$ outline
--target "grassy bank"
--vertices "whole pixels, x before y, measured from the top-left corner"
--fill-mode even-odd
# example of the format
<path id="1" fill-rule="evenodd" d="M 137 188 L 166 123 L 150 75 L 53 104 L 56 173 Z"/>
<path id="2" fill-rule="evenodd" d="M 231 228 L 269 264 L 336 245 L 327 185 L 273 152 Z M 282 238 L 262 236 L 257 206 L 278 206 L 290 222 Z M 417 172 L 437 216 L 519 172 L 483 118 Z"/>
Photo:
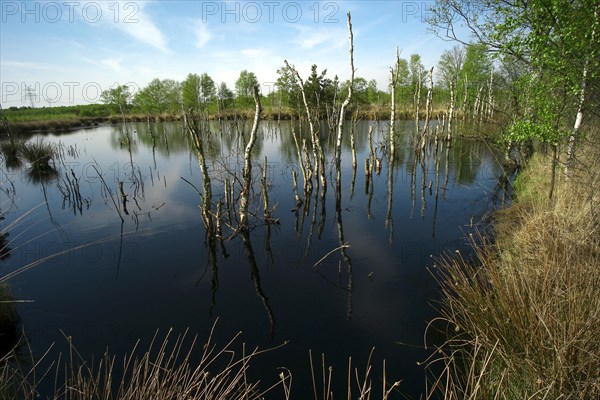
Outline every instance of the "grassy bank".
<path id="1" fill-rule="evenodd" d="M 446 399 L 600 399 L 600 217 L 597 206 L 600 196 L 596 189 L 600 183 L 599 151 L 588 145 L 584 156 L 567 180 L 560 167 L 553 199 L 549 198 L 551 171 L 549 158 L 537 154 L 516 182 L 517 196 L 514 206 L 497 214 L 494 244 L 487 241 L 477 247 L 475 259 L 467 260 L 460 255 L 454 255 L 438 266 L 444 297 L 442 312 L 449 339 L 435 363 L 443 366 L 443 373 L 434 379 L 437 391 Z"/>
<path id="2" fill-rule="evenodd" d="M 83 106 L 33 108 L 24 108 L 3 110 L 1 117 L 6 119 L 9 131 L 13 134 L 46 131 L 63 131 L 106 124 L 121 123 L 124 116 L 105 105 L 85 105 Z M 365 120 L 387 120 L 390 116 L 390 109 L 388 104 L 374 105 L 376 104 L 356 106 L 357 118 Z M 149 115 L 134 110 L 125 113 L 125 120 L 129 122 L 150 121 L 177 121 L 183 118 L 181 113 L 170 113 L 166 112 Z M 212 120 L 253 119 L 254 108 L 241 108 L 237 107 L 208 114 L 208 118 Z M 263 113 L 263 120 L 287 120 L 300 118 L 298 113 L 288 107 L 280 108 L 276 105 L 265 105 Z M 400 120 L 413 120 L 416 112 L 411 106 L 398 106 L 395 115 Z M 447 104 L 442 103 L 435 106 L 432 112 L 432 119 L 441 118 L 447 111 Z M 459 109 L 455 114 L 456 120 L 464 120 L 461 113 Z M 420 120 L 425 118 L 424 105 L 419 112 Z M 0 134 L 6 134 L 4 124 L 0 124 Z M 351 119 L 355 110 L 348 110 L 347 118 Z"/>

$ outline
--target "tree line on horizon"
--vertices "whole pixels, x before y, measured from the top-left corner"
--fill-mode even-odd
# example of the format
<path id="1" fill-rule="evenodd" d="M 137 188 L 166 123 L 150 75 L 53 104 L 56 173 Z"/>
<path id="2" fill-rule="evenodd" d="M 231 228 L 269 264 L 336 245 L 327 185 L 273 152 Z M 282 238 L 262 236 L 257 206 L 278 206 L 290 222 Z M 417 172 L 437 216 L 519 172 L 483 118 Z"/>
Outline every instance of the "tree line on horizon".
<path id="1" fill-rule="evenodd" d="M 101 97 L 102 104 L 75 106 L 46 107 L 33 109 L 29 107 L 9 107 L 8 112 L 27 114 L 72 112 L 82 117 L 97 117 L 112 114 L 141 114 L 150 117 L 166 114 L 170 115 L 193 112 L 204 114 L 216 114 L 233 110 L 242 110 L 253 106 L 252 87 L 260 82 L 254 72 L 242 69 L 235 83 L 235 87 L 231 88 L 224 82 L 217 83 L 208 73 L 189 73 L 184 81 L 156 78 L 135 93 L 126 85 L 120 85 L 102 92 Z M 464 99 L 463 107 L 470 107 L 480 91 L 489 84 L 491 75 L 502 73 L 494 68 L 492 59 L 484 46 L 473 44 L 455 47 L 442 53 L 435 71 L 436 100 L 440 104 L 447 104 L 450 98 L 450 82 L 457 82 L 457 94 Z M 326 68 L 321 70 L 314 63 L 304 86 L 309 106 L 321 117 L 326 117 L 333 107 L 341 103 L 350 81 L 340 81 L 338 75 L 331 76 Z M 298 82 L 288 67 L 284 65 L 277 70 L 278 78 L 272 91 L 260 94 L 264 103 L 273 113 L 277 111 L 295 115 L 302 115 L 304 107 Z M 418 85 L 425 87 L 428 80 L 426 71 L 419 54 L 413 54 L 407 59 L 400 58 L 398 65 L 398 78 L 395 89 L 397 106 L 410 110 L 415 101 L 415 91 Z M 358 107 L 368 107 L 386 110 L 390 102 L 391 90 L 381 91 L 376 80 L 355 76 L 353 88 L 353 106 Z"/>

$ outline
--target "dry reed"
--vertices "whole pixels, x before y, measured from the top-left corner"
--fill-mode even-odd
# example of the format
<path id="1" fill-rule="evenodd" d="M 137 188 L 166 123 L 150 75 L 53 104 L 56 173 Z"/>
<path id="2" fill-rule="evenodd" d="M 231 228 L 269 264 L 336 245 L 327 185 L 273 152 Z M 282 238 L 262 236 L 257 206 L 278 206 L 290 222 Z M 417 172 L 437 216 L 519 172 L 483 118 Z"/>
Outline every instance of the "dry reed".
<path id="1" fill-rule="evenodd" d="M 428 367 L 438 371 L 432 380 L 428 398 L 463 399 L 600 399 L 600 221 L 594 206 L 600 199 L 594 189 L 599 185 L 597 158 L 588 151 L 577 177 L 558 181 L 553 199 L 548 198 L 550 162 L 541 155 L 537 156 L 519 178 L 518 199 L 512 207 L 499 213 L 495 229 L 496 235 L 494 243 L 484 240 L 475 245 L 474 261 L 457 253 L 442 260 L 435 273 L 441 284 L 443 293 L 442 317 L 429 326 L 443 325 L 449 339 L 428 362 Z"/>

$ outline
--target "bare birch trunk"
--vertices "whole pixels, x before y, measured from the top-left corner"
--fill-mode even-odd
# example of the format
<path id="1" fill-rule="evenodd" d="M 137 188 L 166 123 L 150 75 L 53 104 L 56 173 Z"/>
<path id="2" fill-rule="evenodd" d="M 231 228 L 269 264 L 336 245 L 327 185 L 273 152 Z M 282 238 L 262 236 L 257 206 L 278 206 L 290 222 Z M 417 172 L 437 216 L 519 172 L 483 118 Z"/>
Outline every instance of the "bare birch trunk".
<path id="1" fill-rule="evenodd" d="M 446 142 L 450 143 L 452 139 L 452 124 L 454 116 L 455 105 L 456 101 L 456 85 L 454 79 L 450 85 L 450 106 L 448 114 L 447 131 Z"/>
<path id="2" fill-rule="evenodd" d="M 246 145 L 244 153 L 244 165 L 242 174 L 243 182 L 242 192 L 240 196 L 240 205 L 239 209 L 240 221 L 240 226 L 241 230 L 248 230 L 248 214 L 249 198 L 251 187 L 252 172 L 251 153 L 255 143 L 260 119 L 260 115 L 262 108 L 260 101 L 260 97 L 258 91 L 259 87 L 257 83 L 253 89 L 253 95 L 255 103 L 255 109 L 254 120 L 248 143 Z"/>
<path id="3" fill-rule="evenodd" d="M 468 77 L 465 73 L 464 82 L 464 94 L 462 106 L 463 118 L 462 117 L 464 123 L 465 120 L 468 112 L 467 106 L 468 98 Z"/>
<path id="4" fill-rule="evenodd" d="M 390 154 L 390 158 L 393 159 L 395 154 L 395 115 L 396 105 L 395 101 L 396 95 L 396 89 L 398 77 L 399 61 L 399 50 L 397 46 L 396 51 L 396 63 L 395 68 L 390 68 L 390 73 L 391 75 L 390 80 L 391 100 L 389 138 Z M 418 115 L 415 121 L 418 127 Z M 417 106 L 417 116 L 418 114 L 418 104 Z M 370 130 L 369 133 L 370 135 L 372 130 Z"/>
<path id="5" fill-rule="evenodd" d="M 432 67 L 429 72 L 429 84 L 426 103 L 426 116 L 422 135 L 420 145 L 420 150 L 424 152 L 427 142 L 427 138 L 429 129 L 429 125 L 432 112 L 432 107 L 433 85 L 433 72 L 434 68 Z"/>
<path id="6" fill-rule="evenodd" d="M 418 79 L 417 86 L 415 89 L 415 93 L 414 97 L 415 103 L 415 116 L 416 132 L 418 136 L 419 130 L 419 120 L 420 104 L 421 90 L 422 76 L 422 72 L 421 68 L 419 68 L 418 75 Z"/>
<path id="7" fill-rule="evenodd" d="M 352 121 L 350 129 L 350 140 L 352 156 L 352 165 L 354 170 L 356 170 L 357 166 L 356 140 L 355 135 L 355 130 L 359 119 L 358 116 L 358 110 L 356 110 L 353 114 Z"/>
<path id="8" fill-rule="evenodd" d="M 335 158 L 337 171 L 336 177 L 339 183 L 341 176 L 340 166 L 341 160 L 341 148 L 343 132 L 343 127 L 346 109 L 352 99 L 354 79 L 353 47 L 353 36 L 350 11 L 347 14 L 347 21 L 349 36 L 349 48 L 350 70 L 351 74 L 347 97 L 341 105 L 337 129 L 336 152 Z"/>
<path id="9" fill-rule="evenodd" d="M 568 139 L 567 158 L 565 168 L 565 175 L 569 175 L 570 168 L 575 155 L 575 148 L 577 143 L 578 135 L 583 119 L 583 113 L 586 94 L 587 79 L 590 59 L 589 54 L 587 55 L 582 73 L 581 87 L 579 94 L 578 107 L 574 126 Z M 595 39 L 597 26 L 599 21 L 599 11 L 597 6 L 594 12 L 594 21 L 590 41 L 593 44 Z"/>
<path id="10" fill-rule="evenodd" d="M 473 108 L 473 115 L 476 119 L 479 115 L 480 108 L 480 104 L 482 89 L 482 87 L 479 83 L 477 89 L 477 94 L 475 100 Z"/>
<path id="11" fill-rule="evenodd" d="M 286 65 L 294 74 L 298 80 L 305 109 L 307 116 L 313 149 L 313 154 L 316 171 L 320 175 L 322 188 L 326 191 L 326 179 L 324 167 L 324 157 L 319 138 L 318 133 L 315 129 L 312 115 L 306 98 L 306 94 L 304 88 L 304 82 L 303 80 L 295 68 L 289 64 L 287 60 L 284 60 Z"/>
<path id="12" fill-rule="evenodd" d="M 492 116 L 493 112 L 493 68 L 490 73 L 490 77 L 488 85 L 488 98 L 486 114 L 486 120 L 490 120 Z"/>

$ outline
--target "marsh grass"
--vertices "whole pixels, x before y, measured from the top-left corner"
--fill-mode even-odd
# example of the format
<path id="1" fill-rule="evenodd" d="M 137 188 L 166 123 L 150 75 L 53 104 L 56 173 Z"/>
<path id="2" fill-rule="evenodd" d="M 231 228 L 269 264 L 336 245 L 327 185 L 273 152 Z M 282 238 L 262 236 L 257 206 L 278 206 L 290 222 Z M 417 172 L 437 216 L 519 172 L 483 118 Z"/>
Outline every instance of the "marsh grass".
<path id="1" fill-rule="evenodd" d="M 581 165 L 586 166 L 570 179 L 563 178 L 557 184 L 553 200 L 547 198 L 550 179 L 550 161 L 538 155 L 521 176 L 515 205 L 497 215 L 494 244 L 484 240 L 474 246 L 476 252 L 474 260 L 456 254 L 443 259 L 435 272 L 443 291 L 442 318 L 429 326 L 442 325 L 449 339 L 429 361 L 429 367 L 441 368 L 442 373 L 432 378 L 429 398 L 436 396 L 446 399 L 600 399 L 600 221 L 595 205 L 600 199 L 596 189 L 600 184 L 596 154 L 588 153 Z"/>
<path id="2" fill-rule="evenodd" d="M 380 380 L 381 388 L 380 396 L 375 394 L 379 388 L 374 387 L 372 370 L 373 371 L 372 359 L 375 348 L 370 351 L 365 368 L 353 366 L 352 356 L 348 359 L 346 383 L 347 384 L 345 397 L 349 399 L 356 398 L 362 400 L 366 400 L 377 399 L 388 400 L 392 394 L 397 395 L 400 393 L 399 388 L 401 381 L 391 381 L 387 380 L 386 363 L 383 359 L 382 377 L 376 378 L 375 386 Z M 321 354 L 320 367 L 315 367 L 315 362 L 311 351 L 309 351 L 310 367 L 314 400 L 332 400 L 335 398 L 343 398 L 343 393 L 334 396 L 333 368 L 331 365 L 327 366 L 325 354 Z M 288 386 L 281 376 L 286 400 L 290 400 L 291 377 Z"/>
<path id="3" fill-rule="evenodd" d="M 190 337 L 187 331 L 175 337 L 171 329 L 163 336 L 157 332 L 147 349 L 140 351 L 138 342 L 131 351 L 120 360 L 106 352 L 98 362 L 86 362 L 78 352 L 70 337 L 65 337 L 69 345 L 69 353 L 64 359 L 60 356 L 46 368 L 42 367 L 43 360 L 24 362 L 19 362 L 15 355 L 4 357 L 0 362 L 0 394 L 3 399 L 34 399 L 39 397 L 38 388 L 44 379 L 54 380 L 54 390 L 50 398 L 76 400 L 113 400 L 198 399 L 206 400 L 217 399 L 259 399 L 279 385 L 279 380 L 262 391 L 258 382 L 248 382 L 246 374 L 252 360 L 263 352 L 276 349 L 261 350 L 255 349 L 249 353 L 245 353 L 245 346 L 239 344 L 240 332 L 224 345 L 218 346 L 213 341 L 215 325 L 204 345 L 199 345 L 197 336 Z M 199 362 L 193 361 L 199 355 Z M 50 357 L 49 352 L 43 357 Z"/>
<path id="4" fill-rule="evenodd" d="M 50 163 L 56 156 L 56 149 L 52 144 L 44 142 L 42 139 L 34 142 L 26 143 L 22 146 L 21 151 L 22 156 L 29 162 L 32 168 L 39 171 L 43 171 L 51 168 Z"/>
<path id="5" fill-rule="evenodd" d="M 17 169 L 21 167 L 23 163 L 20 157 L 20 154 L 24 146 L 24 142 L 19 140 L 11 139 L 4 141 L 0 142 L 0 152 L 2 155 L 5 162 L 6 167 L 10 169 Z"/>
<path id="6" fill-rule="evenodd" d="M 15 169 L 19 168 L 23 165 L 23 161 L 27 161 L 31 165 L 31 170 L 39 172 L 51 172 L 54 168 L 50 164 L 57 156 L 57 151 L 55 146 L 42 140 L 28 142 L 21 140 L 10 139 L 0 143 L 0 152 L 4 160 L 6 167 L 10 169 Z"/>
<path id="7" fill-rule="evenodd" d="M 0 357 L 2 357 L 9 353 L 16 344 L 19 336 L 18 327 L 20 323 L 20 319 L 17 313 L 13 297 L 11 295 L 9 286 L 5 283 L 1 283 L 0 286 Z"/>

